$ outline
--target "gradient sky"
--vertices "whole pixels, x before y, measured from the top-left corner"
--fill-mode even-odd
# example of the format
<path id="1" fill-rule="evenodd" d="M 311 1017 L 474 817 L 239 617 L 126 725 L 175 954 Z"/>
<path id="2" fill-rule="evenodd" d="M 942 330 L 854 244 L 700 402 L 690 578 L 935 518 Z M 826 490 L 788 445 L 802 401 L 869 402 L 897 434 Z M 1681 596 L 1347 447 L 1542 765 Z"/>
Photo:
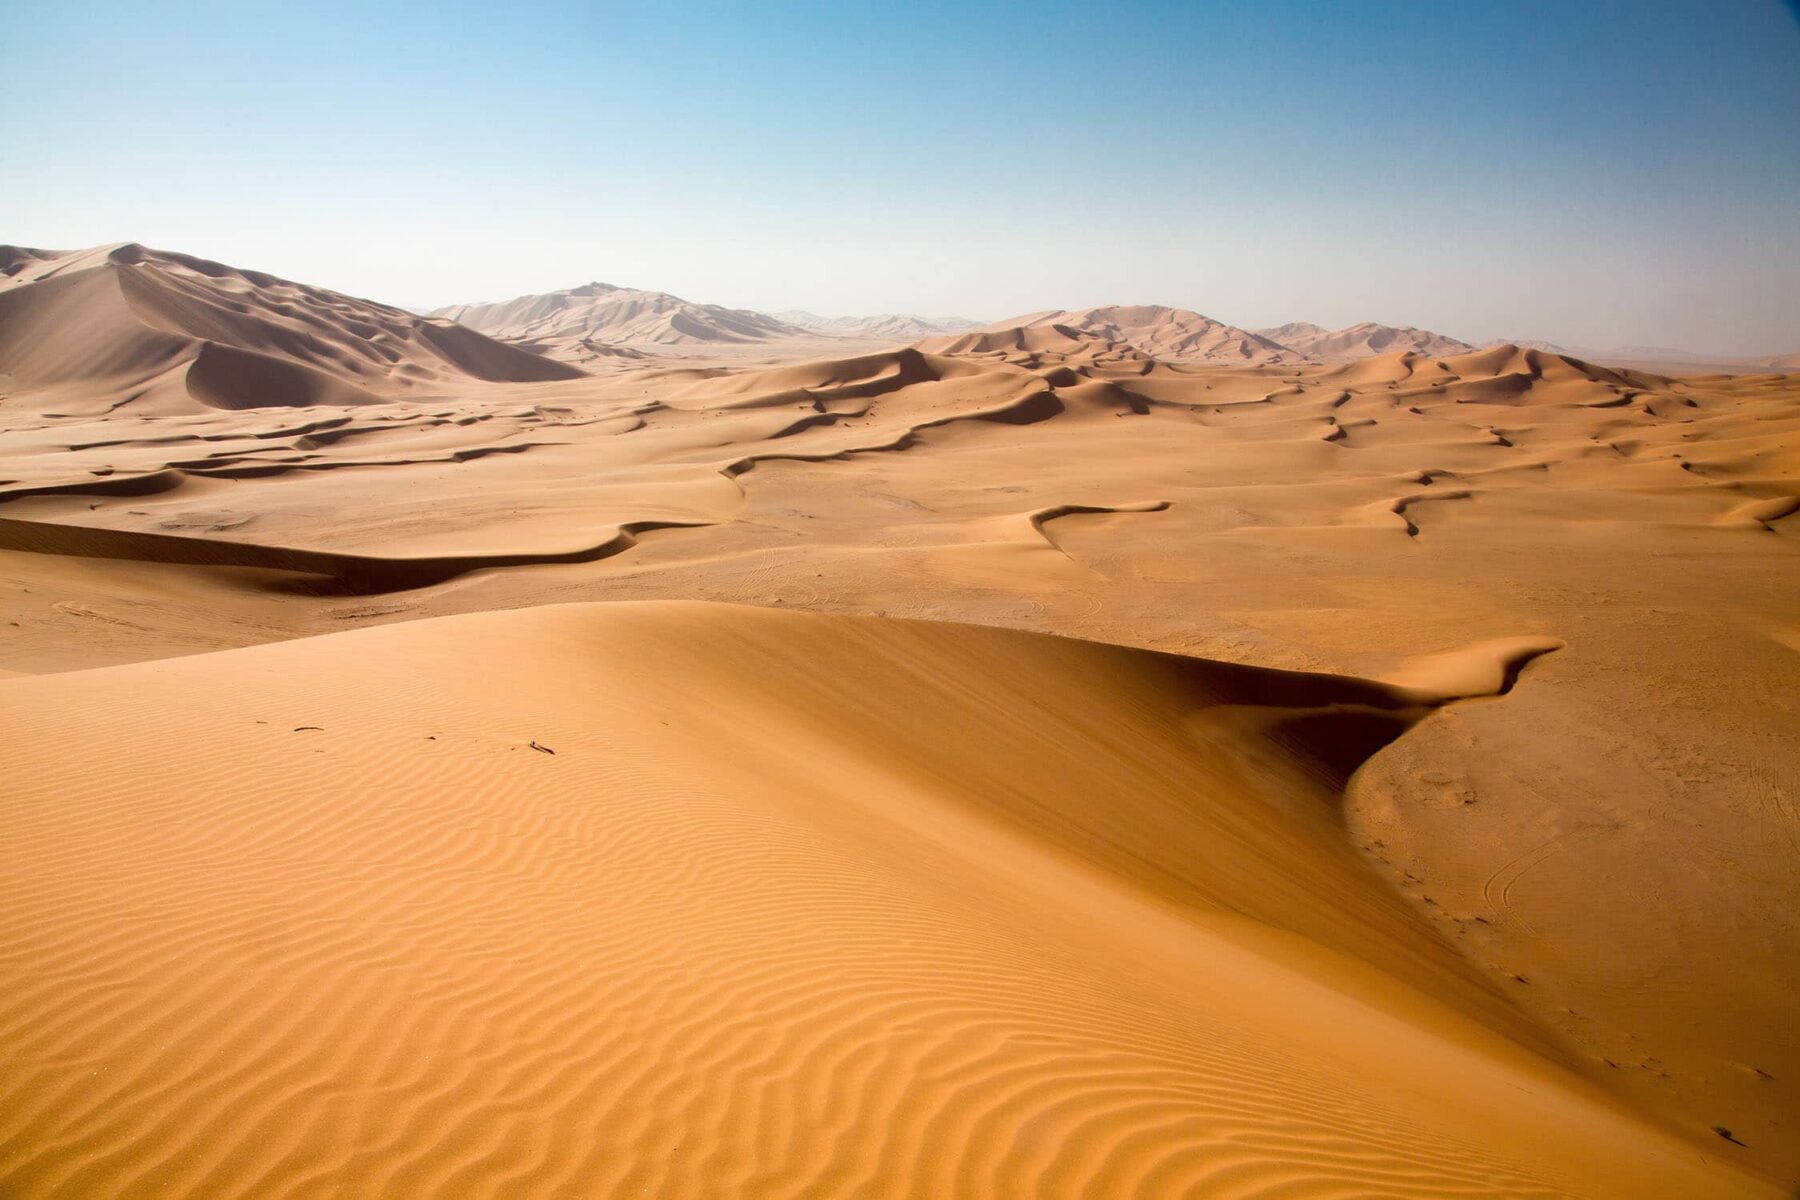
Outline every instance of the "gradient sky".
<path id="1" fill-rule="evenodd" d="M 1800 22 L 1781 0 L 1686 3 L 1255 3 L 787 4 L 157 3 L 3 0 L 0 39 L 12 49 L 0 81 L 0 240 L 59 249 L 133 239 L 414 307 L 503 297 L 601 279 L 745 308 L 999 316 L 1100 303 L 1172 303 L 1248 327 L 1289 321 L 1414 323 L 1465 338 L 1536 337 L 1587 347 L 1657 345 L 1745 355 L 1800 351 Z"/>

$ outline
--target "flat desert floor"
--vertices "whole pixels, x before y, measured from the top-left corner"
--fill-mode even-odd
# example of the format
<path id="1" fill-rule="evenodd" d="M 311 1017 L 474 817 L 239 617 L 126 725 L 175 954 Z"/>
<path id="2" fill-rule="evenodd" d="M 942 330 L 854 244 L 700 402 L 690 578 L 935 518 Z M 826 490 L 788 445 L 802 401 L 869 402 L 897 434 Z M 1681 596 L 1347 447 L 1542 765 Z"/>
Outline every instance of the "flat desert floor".
<path id="1" fill-rule="evenodd" d="M 1342 365 L 1186 367 L 1052 329 L 778 365 L 681 360 L 536 381 L 419 381 L 404 394 L 283 391 L 286 408 L 227 405 L 264 366 L 213 349 L 179 363 L 142 338 L 105 374 L 69 375 L 37 325 L 0 397 L 0 912 L 0 1194 L 19 1197 L 256 1196 L 924 1197 L 1787 1196 L 1800 1172 L 1800 516 L 1800 376 L 1662 378 L 1508 346 L 1448 359 L 1398 353 Z"/>

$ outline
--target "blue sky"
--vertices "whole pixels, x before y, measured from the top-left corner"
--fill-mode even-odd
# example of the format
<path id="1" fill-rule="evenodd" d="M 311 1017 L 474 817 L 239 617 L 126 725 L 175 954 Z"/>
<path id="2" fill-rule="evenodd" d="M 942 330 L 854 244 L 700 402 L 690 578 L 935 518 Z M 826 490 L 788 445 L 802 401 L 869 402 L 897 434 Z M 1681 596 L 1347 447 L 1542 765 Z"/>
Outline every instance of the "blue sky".
<path id="1" fill-rule="evenodd" d="M 0 240 L 60 248 L 134 239 L 412 306 L 497 298 L 601 279 L 737 306 L 844 313 L 901 310 L 995 318 L 1032 309 L 1114 302 L 1178 304 L 1242 325 L 1373 320 L 1424 325 L 1463 337 L 1541 337 L 1588 346 L 1671 345 L 1732 354 L 1800 351 L 1800 22 L 1781 0 L 1697 3 L 819 4 L 213 4 L 6 0 L 0 36 L 14 51 L 0 80 Z"/>

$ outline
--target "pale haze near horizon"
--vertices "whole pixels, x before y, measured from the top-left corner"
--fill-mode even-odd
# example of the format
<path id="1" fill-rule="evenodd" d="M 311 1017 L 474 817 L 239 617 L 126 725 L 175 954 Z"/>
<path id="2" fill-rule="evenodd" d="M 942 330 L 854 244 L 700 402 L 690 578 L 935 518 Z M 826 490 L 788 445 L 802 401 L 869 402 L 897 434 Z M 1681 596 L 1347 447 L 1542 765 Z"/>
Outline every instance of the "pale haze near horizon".
<path id="1" fill-rule="evenodd" d="M 1412 323 L 1465 339 L 1541 338 L 1576 346 L 1661 346 L 1728 356 L 1800 351 L 1800 23 L 1778 2 L 1557 5 L 918 5 L 865 14 L 830 5 L 696 6 L 666 16 L 607 5 L 444 5 L 373 12 L 331 3 L 253 16 L 241 6 L 32 3 L 0 11 L 0 36 L 21 49 L 0 86 L 0 241 L 62 249 L 132 239 L 415 308 L 510 297 L 599 279 L 737 307 L 844 314 L 902 311 L 992 320 L 1025 311 L 1106 303 L 1165 303 L 1252 328 L 1292 321 Z"/>

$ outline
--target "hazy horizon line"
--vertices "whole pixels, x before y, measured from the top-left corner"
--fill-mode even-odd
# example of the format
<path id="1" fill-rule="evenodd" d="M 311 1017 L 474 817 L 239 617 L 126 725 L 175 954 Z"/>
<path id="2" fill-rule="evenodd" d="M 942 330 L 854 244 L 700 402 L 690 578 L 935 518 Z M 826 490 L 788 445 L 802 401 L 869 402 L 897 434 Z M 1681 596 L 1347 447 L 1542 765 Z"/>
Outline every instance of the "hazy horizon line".
<path id="1" fill-rule="evenodd" d="M 594 285 L 669 296 L 685 303 L 776 316 L 784 312 L 804 312 L 829 320 L 891 316 L 941 320 L 967 320 L 979 326 L 998 324 L 1013 318 L 1054 311 L 1075 312 L 1102 307 L 1161 307 L 1191 312 L 1253 334 L 1295 323 L 1314 324 L 1333 333 L 1365 324 L 1417 329 L 1479 347 L 1500 343 L 1542 342 L 1576 353 L 1630 354 L 1645 357 L 1666 356 L 1672 361 L 1743 363 L 1788 355 L 1800 350 L 1800 335 L 1793 349 L 1779 347 L 1747 352 L 1645 343 L 1592 345 L 1582 339 L 1516 331 L 1472 337 L 1410 320 L 1382 320 L 1373 316 L 1336 326 L 1298 316 L 1262 324 L 1225 319 L 1212 309 L 1145 299 L 1101 301 L 1082 305 L 1041 305 L 991 317 L 977 316 L 978 310 L 928 312 L 900 307 L 880 308 L 859 312 L 830 311 L 813 303 L 767 307 L 702 299 L 658 287 L 640 287 L 595 277 L 575 283 L 534 291 L 522 291 L 492 299 L 456 300 L 429 306 L 351 290 L 289 273 L 137 239 L 121 239 L 65 248 L 24 241 L 0 242 L 19 249 L 61 254 L 90 253 L 112 248 L 135 245 L 151 251 L 214 262 L 235 270 L 266 274 L 428 317 L 447 308 L 501 304 L 529 297 L 553 294 Z"/>

